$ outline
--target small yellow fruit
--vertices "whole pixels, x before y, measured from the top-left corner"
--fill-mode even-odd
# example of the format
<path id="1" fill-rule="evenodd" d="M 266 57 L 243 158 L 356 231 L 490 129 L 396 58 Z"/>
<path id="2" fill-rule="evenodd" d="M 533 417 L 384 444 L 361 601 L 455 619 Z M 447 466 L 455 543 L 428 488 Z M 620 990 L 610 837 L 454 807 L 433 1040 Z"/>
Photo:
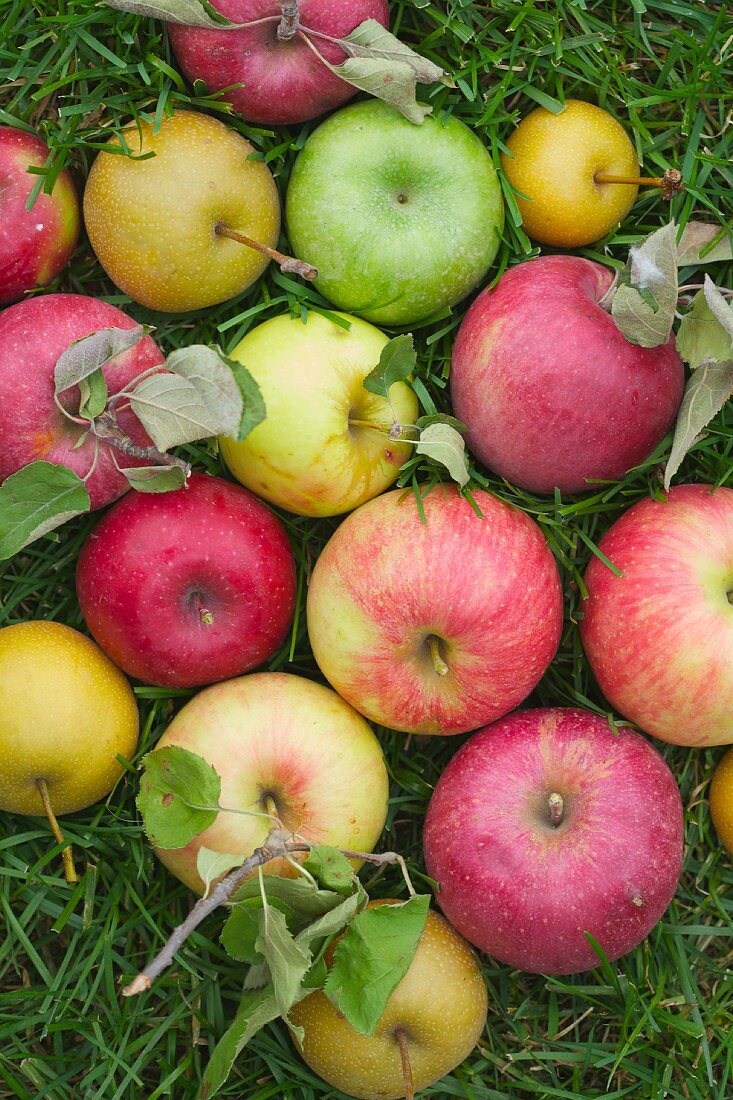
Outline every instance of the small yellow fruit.
<path id="1" fill-rule="evenodd" d="M 139 724 L 134 694 L 125 676 L 94 643 L 74 629 L 55 622 L 34 621 L 0 628 L 0 756 L 0 810 L 33 816 L 45 813 L 37 781 L 45 780 L 54 813 L 68 814 L 89 806 L 108 793 L 123 771 L 115 754 L 130 759 L 136 748 Z"/>
<path id="2" fill-rule="evenodd" d="M 730 749 L 719 761 L 714 772 L 709 796 L 711 817 L 719 837 L 729 854 L 733 855 L 733 749 Z"/>
<path id="3" fill-rule="evenodd" d="M 540 106 L 521 121 L 506 143 L 508 154 L 502 154 L 503 171 L 515 192 L 525 231 L 534 241 L 562 248 L 580 247 L 601 239 L 626 216 L 635 200 L 639 188 L 635 185 L 595 182 L 599 174 L 637 178 L 639 169 L 636 152 L 624 129 L 608 112 L 592 104 L 570 99 L 561 113 L 555 114 Z"/>

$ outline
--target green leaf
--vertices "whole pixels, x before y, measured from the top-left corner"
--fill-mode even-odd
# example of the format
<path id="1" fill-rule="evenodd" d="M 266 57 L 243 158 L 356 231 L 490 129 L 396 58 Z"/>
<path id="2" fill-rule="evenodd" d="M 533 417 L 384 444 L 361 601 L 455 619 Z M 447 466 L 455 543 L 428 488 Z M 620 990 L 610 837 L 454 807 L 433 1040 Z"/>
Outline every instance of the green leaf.
<path id="1" fill-rule="evenodd" d="M 378 365 L 368 374 L 363 383 L 364 388 L 388 400 L 390 387 L 397 382 L 404 381 L 412 374 L 415 368 L 417 359 L 412 334 L 404 334 L 393 338 L 382 349 Z"/>
<path id="2" fill-rule="evenodd" d="M 436 424 L 446 424 L 453 428 L 460 433 L 464 433 L 469 430 L 466 424 L 454 417 L 446 414 L 432 414 L 420 417 L 416 422 L 416 426 L 421 429 Z"/>
<path id="3" fill-rule="evenodd" d="M 368 900 L 366 892 L 360 883 L 359 888 L 346 898 L 341 898 L 340 904 L 309 924 L 296 935 L 296 942 L 301 945 L 310 946 L 314 941 L 326 937 L 330 937 L 342 931 L 349 923 L 358 911 L 364 908 Z"/>
<path id="4" fill-rule="evenodd" d="M 686 454 L 710 420 L 720 411 L 733 392 L 733 360 L 719 363 L 702 363 L 694 372 L 688 381 L 678 415 L 671 452 L 665 469 L 664 488 L 669 489 L 671 480 L 679 468 Z"/>
<path id="5" fill-rule="evenodd" d="M 416 453 L 425 455 L 446 468 L 454 481 L 461 487 L 465 486 L 469 480 L 464 438 L 454 428 L 447 424 L 435 423 L 421 430 L 420 438 L 416 446 Z"/>
<path id="6" fill-rule="evenodd" d="M 222 929 L 220 940 L 228 954 L 236 960 L 244 962 L 256 967 L 264 962 L 262 954 L 256 949 L 255 944 L 260 931 L 259 922 L 257 918 L 257 906 L 235 905 Z M 261 906 L 262 902 L 259 898 L 260 905 L 259 912 L 263 912 Z"/>
<path id="7" fill-rule="evenodd" d="M 80 396 L 79 416 L 85 418 L 92 419 L 103 412 L 107 404 L 108 392 L 105 378 L 100 368 L 79 381 Z"/>
<path id="8" fill-rule="evenodd" d="M 452 84 L 442 68 L 417 53 L 400 40 L 375 19 L 367 19 L 346 36 L 338 41 L 345 54 L 351 57 L 362 57 L 407 63 L 415 73 L 416 80 L 422 83 L 442 82 Z"/>
<path id="9" fill-rule="evenodd" d="M 323 845 L 315 845 L 311 847 L 307 858 L 302 865 L 308 871 L 326 887 L 342 894 L 354 892 L 356 875 L 348 860 L 338 849 Z"/>
<path id="10" fill-rule="evenodd" d="M 9 558 L 30 543 L 74 517 L 90 510 L 90 499 L 83 480 L 70 468 L 39 460 L 28 465 L 6 479 L 0 487 L 0 561 Z"/>
<path id="11" fill-rule="evenodd" d="M 121 468 L 120 472 L 126 477 L 131 487 L 139 492 L 150 493 L 161 493 L 176 490 L 186 485 L 186 472 L 181 466 L 165 466 Z"/>
<path id="12" fill-rule="evenodd" d="M 628 262 L 621 274 L 611 305 L 611 313 L 618 327 L 627 340 L 644 347 L 654 347 L 666 342 L 670 334 L 677 304 L 678 287 L 677 272 L 676 227 L 674 223 L 669 223 L 650 235 L 639 245 L 631 248 Z"/>
<path id="13" fill-rule="evenodd" d="M 266 408 L 260 387 L 248 369 L 242 364 L 224 357 L 224 360 L 230 368 L 239 387 L 243 403 L 242 414 L 235 439 L 239 442 L 243 441 L 255 427 L 266 418 Z"/>
<path id="14" fill-rule="evenodd" d="M 239 1008 L 234 1020 L 216 1046 L 204 1074 L 200 1096 L 202 1100 L 206 1100 L 215 1095 L 226 1081 L 236 1059 L 249 1041 L 262 1027 L 279 1016 L 280 1012 L 272 983 L 269 983 L 261 989 L 244 992 Z"/>
<path id="15" fill-rule="evenodd" d="M 231 368 L 217 347 L 202 345 L 192 345 L 172 352 L 166 360 L 166 369 L 188 380 L 196 389 L 205 406 L 219 417 L 218 433 L 234 437 L 238 433 L 243 411 L 242 392 Z"/>
<path id="16" fill-rule="evenodd" d="M 115 356 L 135 346 L 151 328 L 141 325 L 128 329 L 113 327 L 101 329 L 73 343 L 64 351 L 55 364 L 54 375 L 55 391 L 57 395 L 80 382 L 97 371 Z"/>
<path id="17" fill-rule="evenodd" d="M 248 857 L 242 854 L 224 853 L 212 850 L 202 845 L 197 852 L 196 866 L 199 876 L 204 883 L 205 887 L 204 897 L 208 896 L 211 886 L 221 877 L 233 869 L 242 865 Z"/>
<path id="18" fill-rule="evenodd" d="M 710 309 L 703 289 L 695 295 L 690 308 L 683 318 L 676 336 L 677 349 L 682 358 L 694 369 L 704 362 L 719 362 L 730 358 L 733 354 L 733 339 Z M 733 307 L 724 303 L 724 307 L 733 315 Z"/>
<path id="19" fill-rule="evenodd" d="M 404 903 L 366 909 L 354 917 L 335 950 L 333 963 L 323 992 L 361 1034 L 372 1035 L 391 995 L 410 965 L 427 918 L 430 897 L 423 895 L 413 897 Z"/>
<path id="20" fill-rule="evenodd" d="M 339 65 L 328 65 L 334 74 L 354 87 L 388 103 L 400 112 L 407 120 L 416 125 L 420 125 L 428 115 L 432 113 L 432 106 L 417 101 L 416 96 L 417 77 L 412 65 L 403 61 L 365 57 L 351 58 Z"/>
<path id="21" fill-rule="evenodd" d="M 691 220 L 686 225 L 677 247 L 677 266 L 691 266 L 733 259 L 733 237 L 730 230 L 715 224 L 710 224 Z"/>
<path id="22" fill-rule="evenodd" d="M 254 946 L 268 965 L 271 973 L 275 997 L 280 1013 L 284 1018 L 295 1002 L 301 983 L 311 964 L 311 952 L 307 943 L 296 943 L 295 939 L 288 927 L 285 915 L 269 905 L 255 915 L 260 927 Z"/>
<path id="23" fill-rule="evenodd" d="M 710 277 L 706 275 L 704 281 L 703 290 L 708 307 L 715 318 L 733 342 L 733 311 Z"/>
<path id="24" fill-rule="evenodd" d="M 183 847 L 210 826 L 216 818 L 220 808 L 218 804 L 221 788 L 220 778 L 215 769 L 201 757 L 178 746 L 167 746 L 148 753 L 142 760 L 143 769 L 137 801 L 138 808 L 142 816 L 146 832 L 152 844 L 163 849 L 174 849 Z"/>
<path id="25" fill-rule="evenodd" d="M 141 0 L 105 0 L 106 4 L 111 8 L 141 16 L 161 19 L 182 25 L 210 29 L 235 29 L 245 25 L 232 23 L 220 13 L 206 0 Z"/>
<path id="26" fill-rule="evenodd" d="M 327 912 L 342 903 L 342 895 L 332 890 L 321 890 L 315 883 L 303 876 L 296 879 L 289 879 L 278 876 L 264 875 L 262 879 L 267 897 L 271 902 L 276 899 L 288 905 L 295 913 L 298 920 L 306 922 Z M 236 892 L 232 901 L 238 903 L 260 896 L 259 878 L 252 878 L 244 883 Z"/>

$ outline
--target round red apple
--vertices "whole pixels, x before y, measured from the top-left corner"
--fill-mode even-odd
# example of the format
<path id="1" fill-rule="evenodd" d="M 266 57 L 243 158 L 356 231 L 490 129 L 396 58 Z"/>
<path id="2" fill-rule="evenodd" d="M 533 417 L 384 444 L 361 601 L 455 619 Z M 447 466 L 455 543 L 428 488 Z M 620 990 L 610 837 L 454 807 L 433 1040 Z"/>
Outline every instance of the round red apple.
<path id="1" fill-rule="evenodd" d="M 67 171 L 60 172 L 50 195 L 41 191 L 29 210 L 25 204 L 39 177 L 27 169 L 45 166 L 50 155 L 49 146 L 36 135 L 8 126 L 0 126 L 0 304 L 15 301 L 26 292 L 51 281 L 67 264 L 79 236 L 79 205 L 73 181 Z"/>
<path id="2" fill-rule="evenodd" d="M 234 677 L 265 662 L 283 641 L 293 615 L 295 596 L 295 564 L 285 531 L 279 520 L 251 493 L 220 478 L 194 474 L 185 489 L 154 495 L 133 493 L 113 507 L 94 529 L 82 549 L 77 568 L 77 594 L 84 619 L 98 644 L 127 674 L 149 683 L 178 687 L 198 686 Z"/>
<path id="3" fill-rule="evenodd" d="M 178 63 L 190 81 L 203 80 L 211 93 L 229 88 L 224 96 L 246 120 L 268 125 L 284 125 L 302 122 L 334 109 L 356 94 L 356 89 L 332 73 L 297 32 L 287 40 L 278 36 L 283 4 L 277 0 L 216 0 L 215 8 L 234 23 L 258 21 L 258 25 L 239 30 L 210 30 L 169 23 L 169 35 Z M 333 65 L 345 61 L 345 54 L 327 38 L 343 38 L 367 19 L 374 19 L 386 27 L 388 23 L 387 0 L 298 0 L 300 25 L 314 32 L 312 39 L 319 52 Z"/>
<path id="4" fill-rule="evenodd" d="M 595 967 L 600 960 L 584 933 L 592 934 L 612 961 L 637 946 L 661 918 L 677 887 L 683 854 L 683 817 L 680 797 L 673 775 L 657 751 L 640 735 L 628 729 L 613 730 L 607 720 L 582 709 L 547 708 L 517 712 L 476 733 L 453 758 L 439 780 L 429 804 L 424 826 L 424 849 L 428 874 L 438 882 L 437 900 L 448 919 L 473 944 L 505 964 L 532 972 L 567 974 Z"/>
<path id="5" fill-rule="evenodd" d="M 557 568 L 540 529 L 529 516 L 482 491 L 473 491 L 481 518 L 455 487 L 441 486 L 424 495 L 424 522 L 414 495 L 395 490 L 361 506 L 341 524 L 319 557 L 311 579 L 307 603 L 308 629 L 314 656 L 327 679 L 346 700 L 373 721 L 403 731 L 433 734 L 457 734 L 471 730 L 508 712 L 534 689 L 557 649 L 562 623 L 562 597 Z"/>
<path id="6" fill-rule="evenodd" d="M 613 707 L 648 733 L 668 742 L 698 747 L 733 743 L 733 490 L 699 483 L 673 487 L 664 500 L 645 499 L 634 505 L 604 534 L 599 547 L 621 572 L 619 577 L 594 556 L 584 578 L 588 592 L 580 627 L 582 641 L 598 684 Z"/>
<path id="7" fill-rule="evenodd" d="M 595 479 L 615 481 L 648 456 L 672 426 L 681 401 L 685 370 L 672 338 L 664 345 L 649 349 L 627 342 L 609 313 L 599 304 L 611 286 L 614 274 L 604 266 L 578 257 L 548 256 L 517 265 L 504 274 L 495 287 L 484 290 L 470 308 L 459 329 L 452 354 L 451 391 L 455 414 L 468 425 L 467 441 L 472 451 L 485 465 L 507 480 L 539 494 L 551 493 L 555 487 L 568 494 L 588 490 Z"/>
<path id="8" fill-rule="evenodd" d="M 74 294 L 52 294 L 25 300 L 0 313 L 0 483 L 29 463 L 39 460 L 65 465 L 84 478 L 95 463 L 95 440 L 90 433 L 82 445 L 78 444 L 87 427 L 67 419 L 54 401 L 54 369 L 57 361 L 69 345 L 105 327 L 134 328 L 135 322 L 115 307 L 93 298 Z M 140 342 L 105 365 L 103 371 L 110 395 L 118 392 L 142 372 L 165 362 L 153 340 L 147 335 Z M 86 483 L 92 510 L 110 503 L 129 489 L 129 482 L 117 469 L 108 445 L 101 441 L 95 468 Z M 118 413 L 118 424 L 136 445 L 151 446 L 151 441 L 133 413 L 122 404 Z M 59 396 L 66 411 L 76 415 L 79 408 L 79 389 L 74 386 Z M 124 466 L 141 465 L 140 461 L 124 455 Z"/>

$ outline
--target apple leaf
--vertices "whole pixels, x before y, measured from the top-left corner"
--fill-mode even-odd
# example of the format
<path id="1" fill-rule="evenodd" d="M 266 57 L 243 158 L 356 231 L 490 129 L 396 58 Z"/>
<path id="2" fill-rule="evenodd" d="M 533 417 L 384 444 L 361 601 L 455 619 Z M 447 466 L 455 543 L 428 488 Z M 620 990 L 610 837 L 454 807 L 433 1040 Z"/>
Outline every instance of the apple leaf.
<path id="1" fill-rule="evenodd" d="M 465 486 L 469 480 L 464 439 L 456 429 L 447 424 L 435 423 L 422 429 L 419 440 L 416 446 L 416 452 L 427 456 L 447 469 L 452 479 L 461 487 Z"/>
<path id="2" fill-rule="evenodd" d="M 437 424 L 447 424 L 462 434 L 468 430 L 468 426 L 466 424 L 454 417 L 446 414 L 432 414 L 423 416 L 416 420 L 416 426 L 421 429 Z"/>
<path id="3" fill-rule="evenodd" d="M 690 308 L 683 318 L 676 336 L 676 347 L 681 357 L 694 369 L 704 362 L 719 362 L 733 357 L 733 339 L 711 310 L 706 299 L 705 293 L 702 289 L 695 295 Z M 733 316 L 733 306 L 724 302 L 724 308 Z"/>
<path id="4" fill-rule="evenodd" d="M 125 476 L 131 487 L 139 492 L 150 493 L 160 493 L 172 491 L 184 487 L 187 481 L 185 468 L 179 466 L 162 465 L 158 466 L 121 468 L 120 472 Z"/>
<path id="5" fill-rule="evenodd" d="M 357 1031 L 365 1035 L 372 1035 L 392 993 L 410 966 L 427 918 L 430 898 L 426 895 L 418 895 L 401 904 L 366 909 L 354 917 L 335 950 L 333 963 L 324 987 L 325 994 L 338 1010 L 343 1013 Z"/>
<path id="6" fill-rule="evenodd" d="M 166 373 L 153 375 L 142 380 L 131 394 L 130 401 L 134 411 L 159 450 L 164 451 L 173 446 L 216 435 L 221 425 L 219 411 L 210 407 L 193 382 L 179 375 Z M 229 415 L 225 420 L 229 424 Z"/>
<path id="7" fill-rule="evenodd" d="M 239 442 L 243 441 L 255 427 L 266 418 L 266 408 L 260 387 L 248 369 L 242 364 L 227 358 L 222 353 L 221 357 L 232 372 L 241 394 L 243 405 L 241 418 L 234 438 Z"/>
<path id="8" fill-rule="evenodd" d="M 261 965 L 264 961 L 262 954 L 255 948 L 255 942 L 259 934 L 259 922 L 257 918 L 257 907 L 238 904 L 233 906 L 232 910 L 222 929 L 220 941 L 227 952 L 233 959 L 255 966 Z M 259 913 L 261 911 L 262 899 L 258 897 L 255 901 L 260 903 Z M 267 967 L 267 975 L 270 976 L 269 967 Z"/>
<path id="9" fill-rule="evenodd" d="M 358 89 L 366 92 L 388 103 L 400 112 L 407 120 L 416 125 L 420 125 L 433 110 L 431 105 L 421 103 L 416 98 L 416 90 L 417 76 L 414 68 L 408 62 L 372 57 L 353 57 L 341 64 L 335 66 L 325 62 L 334 74 Z"/>
<path id="10" fill-rule="evenodd" d="M 234 437 L 238 434 L 243 408 L 242 392 L 233 372 L 216 348 L 203 345 L 192 345 L 170 353 L 166 361 L 166 368 L 191 382 L 199 393 L 205 405 L 220 416 L 220 425 L 218 433 Z"/>
<path id="11" fill-rule="evenodd" d="M 211 887 L 219 878 L 235 868 L 241 866 L 248 857 L 242 854 L 226 853 L 219 852 L 202 846 L 197 853 L 196 863 L 197 871 L 205 887 L 204 897 L 208 896 Z"/>
<path id="12" fill-rule="evenodd" d="M 678 415 L 671 452 L 664 472 L 664 488 L 669 489 L 671 480 L 679 468 L 686 454 L 710 420 L 719 412 L 733 393 L 733 359 L 723 362 L 708 362 L 700 364 L 688 381 Z"/>
<path id="13" fill-rule="evenodd" d="M 262 879 L 267 897 L 271 900 L 278 900 L 290 906 L 300 921 L 306 922 L 329 911 L 341 903 L 342 895 L 331 890 L 322 890 L 312 881 L 304 876 L 294 879 L 288 879 L 277 876 L 264 875 Z M 232 899 L 233 903 L 240 903 L 246 900 L 261 896 L 259 878 L 252 878 L 244 883 L 237 891 Z"/>
<path id="14" fill-rule="evenodd" d="M 0 561 L 9 558 L 30 543 L 74 517 L 90 510 L 90 498 L 83 480 L 73 471 L 67 467 L 37 460 L 5 479 L 0 489 Z"/>
<path id="15" fill-rule="evenodd" d="M 654 347 L 666 342 L 670 334 L 677 304 L 678 288 L 677 272 L 676 227 L 674 223 L 669 223 L 650 235 L 640 245 L 631 247 L 628 264 L 621 273 L 611 305 L 611 313 L 617 326 L 627 340 L 644 347 Z"/>
<path id="16" fill-rule="evenodd" d="M 216 1094 L 226 1081 L 234 1063 L 241 1052 L 254 1035 L 264 1026 L 279 1016 L 280 1012 L 272 983 L 268 982 L 264 987 L 254 990 L 245 990 L 234 1020 L 216 1046 L 204 1073 L 200 1096 L 201 1100 L 207 1100 Z"/>
<path id="17" fill-rule="evenodd" d="M 145 831 L 152 844 L 162 849 L 174 849 L 183 847 L 210 826 L 215 820 L 220 809 L 218 801 L 222 789 L 219 774 L 203 758 L 180 747 L 172 745 L 156 749 L 145 756 L 142 762 L 143 771 L 136 803 L 143 819 Z"/>
<path id="18" fill-rule="evenodd" d="M 129 329 L 114 327 L 101 329 L 71 344 L 62 354 L 56 362 L 54 372 L 55 394 L 59 394 L 97 372 L 105 364 L 117 355 L 135 346 L 151 329 L 141 324 Z"/>
<path id="19" fill-rule="evenodd" d="M 149 3 L 144 0 L 105 0 L 108 7 L 140 16 L 160 19 L 187 26 L 211 29 L 236 29 L 247 24 L 234 24 L 213 7 L 207 0 L 153 0 Z"/>
<path id="20" fill-rule="evenodd" d="M 408 379 L 415 369 L 417 358 L 412 334 L 405 334 L 392 338 L 384 347 L 380 355 L 379 363 L 364 379 L 363 386 L 369 391 L 388 400 L 391 386 L 396 383 Z"/>
<path id="21" fill-rule="evenodd" d="M 730 229 L 716 225 L 691 220 L 685 227 L 677 247 L 677 266 L 691 266 L 733 259 L 733 236 Z"/>
<path id="22" fill-rule="evenodd" d="M 733 312 L 713 281 L 706 275 L 704 280 L 703 291 L 708 306 L 711 312 L 727 334 L 733 341 Z"/>
<path id="23" fill-rule="evenodd" d="M 347 55 L 353 58 L 362 57 L 407 63 L 414 71 L 417 81 L 423 83 L 442 82 L 453 86 L 452 82 L 442 68 L 414 51 L 394 35 L 375 19 L 367 19 L 339 41 L 339 45 Z"/>
<path id="24" fill-rule="evenodd" d="M 102 369 L 97 369 L 91 374 L 80 380 L 79 385 L 80 395 L 79 416 L 91 420 L 103 412 L 107 404 L 108 392 L 106 381 Z"/>
<path id="25" fill-rule="evenodd" d="M 341 894 L 352 893 L 354 889 L 355 873 L 347 858 L 337 849 L 323 845 L 314 845 L 303 864 L 304 868 L 320 881 L 324 886 Z"/>
<path id="26" fill-rule="evenodd" d="M 358 911 L 364 907 L 368 899 L 366 892 L 360 885 L 358 890 L 345 898 L 341 898 L 340 904 L 319 918 L 315 919 L 296 935 L 296 943 L 309 946 L 315 941 L 331 937 L 341 932 L 350 922 Z M 324 983 L 327 975 L 323 972 L 323 979 L 320 985 Z M 312 979 L 309 984 L 310 989 L 314 987 Z"/>

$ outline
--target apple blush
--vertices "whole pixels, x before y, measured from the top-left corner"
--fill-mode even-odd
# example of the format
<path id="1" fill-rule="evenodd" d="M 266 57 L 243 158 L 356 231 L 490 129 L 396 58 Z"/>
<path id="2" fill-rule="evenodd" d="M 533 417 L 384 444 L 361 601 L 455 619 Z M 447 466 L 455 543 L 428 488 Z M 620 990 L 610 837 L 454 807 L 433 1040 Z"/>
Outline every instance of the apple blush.
<path id="1" fill-rule="evenodd" d="M 131 676 L 148 683 L 173 687 L 194 687 L 239 675 L 265 662 L 282 642 L 292 619 L 295 596 L 295 568 L 293 555 L 283 526 L 264 504 L 243 488 L 209 475 L 193 475 L 185 488 L 161 494 L 132 493 L 109 511 L 89 536 L 79 557 L 76 581 L 79 604 L 89 630 L 105 652 Z"/>

